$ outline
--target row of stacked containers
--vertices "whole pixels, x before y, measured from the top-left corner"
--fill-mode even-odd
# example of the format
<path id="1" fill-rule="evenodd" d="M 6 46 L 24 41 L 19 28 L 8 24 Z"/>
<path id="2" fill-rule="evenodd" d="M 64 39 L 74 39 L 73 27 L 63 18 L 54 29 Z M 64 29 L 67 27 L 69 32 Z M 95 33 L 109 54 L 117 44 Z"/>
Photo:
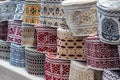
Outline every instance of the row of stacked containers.
<path id="1" fill-rule="evenodd" d="M 9 59 L 10 64 L 17 67 L 23 67 L 29 74 L 38 75 L 45 75 L 45 80 L 120 80 L 120 70 L 119 72 L 120 67 L 119 42 L 120 42 L 119 31 L 120 22 L 119 15 L 120 14 L 119 5 L 120 1 L 118 0 L 79 0 L 21 0 L 17 1 L 13 0 L 7 1 L 0 1 L 0 29 L 0 59 Z"/>

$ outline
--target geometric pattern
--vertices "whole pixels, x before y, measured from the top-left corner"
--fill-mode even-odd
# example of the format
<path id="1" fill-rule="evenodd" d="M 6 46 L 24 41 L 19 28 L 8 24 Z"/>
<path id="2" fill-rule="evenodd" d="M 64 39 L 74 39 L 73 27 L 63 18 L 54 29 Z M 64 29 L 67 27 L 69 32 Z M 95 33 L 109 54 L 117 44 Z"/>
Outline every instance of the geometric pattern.
<path id="1" fill-rule="evenodd" d="M 81 4 L 77 3 L 76 1 L 72 1 L 72 3 L 70 4 L 66 4 L 70 2 L 68 1 L 63 1 L 63 5 L 62 3 L 64 14 L 65 12 L 66 22 L 68 23 L 68 27 L 70 28 L 73 33 L 73 35 L 78 36 L 93 36 L 97 34 L 97 22 L 96 9 L 96 5 L 97 1 L 93 0 L 95 1 L 81 2 L 80 0 Z M 85 4 L 82 4 L 83 3 Z"/>
<path id="2" fill-rule="evenodd" d="M 103 80 L 120 80 L 120 71 L 118 70 L 114 71 L 110 70 L 105 70 L 103 73 Z"/>
<path id="3" fill-rule="evenodd" d="M 14 20 L 22 20 L 23 18 L 24 5 L 24 3 L 22 2 L 18 4 L 17 5 L 14 16 Z"/>
<path id="4" fill-rule="evenodd" d="M 0 40 L 0 58 L 5 59 L 9 59 L 10 57 L 10 43 L 5 41 Z"/>
<path id="5" fill-rule="evenodd" d="M 37 49 L 32 47 L 26 47 L 25 50 L 25 63 L 26 71 L 31 74 L 38 75 L 44 75 L 44 66 L 45 58 L 45 54 L 37 52 Z"/>
<path id="6" fill-rule="evenodd" d="M 26 1 L 24 7 L 23 18 L 23 22 L 29 24 L 35 24 L 40 22 L 40 8 L 41 10 L 40 6 L 40 2 L 38 1 Z"/>
<path id="7" fill-rule="evenodd" d="M 59 27 L 62 28 L 68 28 L 65 18 L 65 17 L 62 7 L 61 2 L 65 0 L 42 0 L 41 3 L 41 9 L 40 14 L 41 12 L 40 19 L 41 17 L 40 22 L 40 23 L 45 26 L 47 26 L 59 28 Z"/>
<path id="8" fill-rule="evenodd" d="M 35 26 L 37 33 L 37 49 L 38 51 L 44 53 L 42 52 L 46 53 L 50 53 L 55 54 L 57 53 L 57 29 L 55 28 L 50 27 L 46 26 L 36 25 Z"/>
<path id="9" fill-rule="evenodd" d="M 57 29 L 57 57 L 61 58 L 62 59 L 71 59 L 80 60 L 84 60 L 85 62 L 85 57 L 83 49 L 83 43 L 84 37 L 77 36 L 73 36 L 73 33 L 68 29 Z"/>
<path id="10" fill-rule="evenodd" d="M 3 21 L 7 21 L 13 19 L 14 17 L 15 10 L 18 2 L 12 2 L 8 1 L 6 2 L 2 2 L 0 5 L 0 22 Z"/>
<path id="11" fill-rule="evenodd" d="M 7 40 L 7 36 L 8 26 L 8 21 L 4 21 L 0 22 L 0 39 L 6 41 Z"/>
<path id="12" fill-rule="evenodd" d="M 70 67 L 69 80 L 102 80 L 102 71 L 93 70 L 87 67 L 85 62 L 73 61 L 72 59 Z"/>
<path id="13" fill-rule="evenodd" d="M 17 3 L 19 2 L 12 2 L 8 1 L 6 2 L 2 2 L 0 5 L 0 13 L 14 13 L 17 6 Z"/>
<path id="14" fill-rule="evenodd" d="M 89 65 L 90 67 L 103 70 L 104 69 L 120 69 L 120 59 L 118 51 L 118 49 L 117 45 L 112 45 L 100 42 L 98 37 L 87 37 L 85 40 L 84 47 L 84 51 L 86 55 L 88 67 Z"/>
<path id="15" fill-rule="evenodd" d="M 8 32 L 7 41 L 9 42 L 18 43 L 16 44 L 21 44 L 22 32 L 22 26 L 21 28 L 22 24 L 22 21 L 18 20 L 10 20 L 12 21 L 8 21 Z"/>
<path id="16" fill-rule="evenodd" d="M 70 60 L 63 60 L 57 59 L 57 57 L 53 54 L 46 54 L 45 63 L 45 79 L 48 80 L 70 80 L 68 79 L 69 77 L 70 63 Z"/>
<path id="17" fill-rule="evenodd" d="M 21 42 L 22 46 L 28 46 L 35 47 L 36 45 L 36 31 L 34 27 L 34 25 L 28 24 L 23 23 L 22 26 L 22 44 Z"/>
<path id="18" fill-rule="evenodd" d="M 25 67 L 25 48 L 20 45 L 12 43 L 11 42 L 10 51 L 10 64 L 14 66 L 23 67 Z"/>
<path id="19" fill-rule="evenodd" d="M 0 22 L 4 21 L 8 21 L 13 19 L 14 17 L 14 13 L 9 13 L 5 14 L 0 14 Z"/>

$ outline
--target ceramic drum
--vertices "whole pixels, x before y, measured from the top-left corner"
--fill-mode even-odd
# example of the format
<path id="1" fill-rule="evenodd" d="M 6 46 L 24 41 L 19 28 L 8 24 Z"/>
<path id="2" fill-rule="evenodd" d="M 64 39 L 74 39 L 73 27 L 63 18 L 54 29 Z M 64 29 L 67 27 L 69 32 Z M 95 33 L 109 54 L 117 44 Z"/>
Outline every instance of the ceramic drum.
<path id="1" fill-rule="evenodd" d="M 62 4 L 66 19 L 68 25 L 72 32 L 73 32 L 74 36 L 89 36 L 96 35 L 97 33 L 97 25 L 96 10 L 96 4 L 97 0 L 65 0 L 67 1 L 63 1 Z"/>
<path id="2" fill-rule="evenodd" d="M 24 46 L 29 46 L 33 47 L 36 46 L 36 31 L 34 27 L 34 25 L 28 24 L 24 24 L 23 22 L 22 27 L 22 40 L 21 44 Z"/>
<path id="3" fill-rule="evenodd" d="M 112 70 L 116 69 L 120 69 L 120 59 L 118 51 L 118 46 L 116 45 L 112 45 L 100 42 L 99 38 L 96 36 L 94 37 L 87 37 L 85 40 L 84 46 L 84 50 L 86 55 L 87 61 L 88 66 L 94 69 L 102 70 L 104 69 L 108 69 Z"/>
<path id="4" fill-rule="evenodd" d="M 62 59 L 74 59 L 81 60 L 85 60 L 85 57 L 83 49 L 83 41 L 84 37 L 77 36 L 73 36 L 73 33 L 68 29 L 57 29 L 57 39 L 58 37 L 57 42 L 57 53 L 58 55 L 56 56 Z"/>
<path id="5" fill-rule="evenodd" d="M 37 50 L 40 52 L 48 53 L 55 54 L 57 53 L 57 29 L 55 28 L 50 27 L 46 26 L 36 25 L 35 26 L 37 33 Z"/>
<path id="6" fill-rule="evenodd" d="M 0 23 L 0 39 L 6 41 L 7 39 L 8 26 L 8 21 L 3 21 L 1 22 Z"/>
<path id="7" fill-rule="evenodd" d="M 61 2 L 65 0 L 41 0 L 41 17 L 40 15 L 41 20 L 40 21 L 42 25 L 47 26 L 59 28 L 59 27 L 63 28 L 67 28 L 68 27 L 66 22 L 64 13 L 62 7 Z"/>
<path id="8" fill-rule="evenodd" d="M 87 67 L 85 62 L 73 61 L 71 61 L 70 70 L 69 76 L 69 80 L 102 80 L 102 71 L 99 71 L 91 69 Z"/>
<path id="9" fill-rule="evenodd" d="M 70 61 L 68 60 L 63 60 L 57 59 L 55 55 L 51 54 L 46 54 L 45 65 L 45 79 L 48 80 L 70 80 L 68 79 L 69 77 L 70 63 Z"/>
<path id="10" fill-rule="evenodd" d="M 7 41 L 9 42 L 18 43 L 16 44 L 21 44 L 22 34 L 22 21 L 20 20 L 10 20 L 12 21 L 8 21 L 8 30 Z"/>
<path id="11" fill-rule="evenodd" d="M 36 75 L 43 75 L 44 73 L 44 66 L 45 58 L 45 54 L 37 52 L 37 49 L 32 47 L 26 47 L 25 50 L 25 57 L 26 63 L 25 61 L 26 66 L 25 66 L 28 73 Z"/>
<path id="12" fill-rule="evenodd" d="M 23 15 L 24 7 L 24 3 L 22 2 L 18 4 L 17 5 L 14 16 L 14 20 L 23 20 Z"/>
<path id="13" fill-rule="evenodd" d="M 0 40 L 0 58 L 9 59 L 10 57 L 10 43 L 9 43 L 5 41 Z"/>
<path id="14" fill-rule="evenodd" d="M 100 0 L 97 4 L 97 11 L 99 26 L 98 28 L 100 40 L 103 42 L 110 44 L 120 44 L 120 27 L 119 29 L 120 25 L 120 20 L 119 16 L 120 17 L 119 13 L 120 11 L 119 7 L 120 1 L 118 0 L 112 0 L 114 1 L 110 0 Z"/>
<path id="15" fill-rule="evenodd" d="M 40 8 L 41 4 L 40 6 L 40 1 L 26 1 L 24 4 L 24 9 L 23 18 L 23 22 L 29 24 L 36 24 L 40 22 Z"/>
<path id="16" fill-rule="evenodd" d="M 20 45 L 12 43 L 11 42 L 10 51 L 10 64 L 14 66 L 23 67 L 25 67 L 25 48 Z"/>
<path id="17" fill-rule="evenodd" d="M 106 69 L 103 73 L 103 80 L 120 80 L 120 71 L 118 70 L 113 71 L 107 70 Z"/>

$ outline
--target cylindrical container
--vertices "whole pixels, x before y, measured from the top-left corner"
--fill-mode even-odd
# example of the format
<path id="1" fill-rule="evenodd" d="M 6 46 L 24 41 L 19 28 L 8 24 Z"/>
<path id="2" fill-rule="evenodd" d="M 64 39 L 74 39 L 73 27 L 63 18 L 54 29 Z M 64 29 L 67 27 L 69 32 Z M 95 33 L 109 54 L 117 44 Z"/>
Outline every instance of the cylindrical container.
<path id="1" fill-rule="evenodd" d="M 10 20 L 14 18 L 15 8 L 16 10 L 17 4 L 20 2 L 16 2 L 12 1 L 13 2 L 9 1 L 2 1 L 4 2 L 0 2 L 0 23 L 2 21 L 6 21 Z"/>
<path id="2" fill-rule="evenodd" d="M 112 71 L 113 70 L 109 71 L 111 70 L 105 70 L 103 73 L 103 79 L 101 80 L 120 80 L 120 70 L 116 70 Z"/>
<path id="3" fill-rule="evenodd" d="M 74 36 L 92 36 L 97 34 L 97 25 L 98 27 L 97 23 L 96 8 L 96 4 L 97 0 L 67 0 L 62 2 L 63 10 L 64 11 L 67 23 L 72 32 L 73 32 Z"/>
<path id="4" fill-rule="evenodd" d="M 57 52 L 57 29 L 55 28 L 50 27 L 46 26 L 42 26 L 39 24 L 37 25 L 35 25 L 35 26 L 37 33 L 37 49 L 39 52 L 46 53 L 56 54 Z"/>
<path id="5" fill-rule="evenodd" d="M 37 49 L 32 47 L 26 47 L 25 50 L 25 63 L 26 71 L 31 74 L 36 75 L 44 75 L 44 66 L 45 58 L 45 54 L 37 52 Z"/>
<path id="6" fill-rule="evenodd" d="M 105 43 L 112 44 L 120 44 L 120 20 L 119 16 L 120 18 L 119 12 L 120 14 L 120 10 L 119 6 L 120 2 L 119 0 L 99 0 L 99 2 L 97 4 L 97 8 L 98 22 L 98 29 L 100 40 L 101 41 Z"/>
<path id="7" fill-rule="evenodd" d="M 24 2 L 22 2 L 18 4 L 17 5 L 14 16 L 14 20 L 23 20 L 23 16 L 24 6 Z"/>
<path id="8" fill-rule="evenodd" d="M 22 27 L 22 43 L 21 41 L 22 46 L 26 46 L 35 47 L 36 45 L 36 38 L 37 36 L 36 31 L 34 27 L 34 25 L 28 24 L 24 24 L 23 22 Z"/>
<path id="9" fill-rule="evenodd" d="M 12 21 L 8 21 L 8 30 L 7 41 L 10 42 L 18 44 L 21 44 L 22 34 L 22 26 L 21 28 L 22 24 L 22 21 L 20 20 L 10 20 Z"/>
<path id="10" fill-rule="evenodd" d="M 84 37 L 77 36 L 73 36 L 73 33 L 68 29 L 57 29 L 57 39 L 58 37 L 57 42 L 57 53 L 58 55 L 56 56 L 62 59 L 72 59 L 81 60 L 85 60 L 85 57 L 83 49 L 83 44 L 84 40 L 83 42 Z"/>
<path id="11" fill-rule="evenodd" d="M 69 77 L 70 64 L 70 60 L 61 60 L 57 58 L 56 57 L 55 55 L 51 54 L 46 54 L 45 65 L 45 79 L 48 80 L 70 80 L 68 79 Z"/>
<path id="12" fill-rule="evenodd" d="M 12 43 L 11 42 L 10 51 L 10 64 L 14 66 L 23 67 L 25 67 L 25 48 L 20 45 Z"/>
<path id="13" fill-rule="evenodd" d="M 10 43 L 9 43 L 5 41 L 0 40 L 0 58 L 9 59 L 10 57 Z"/>
<path id="14" fill-rule="evenodd" d="M 40 17 L 40 21 L 43 26 L 47 26 L 59 28 L 68 28 L 65 18 L 65 17 L 62 7 L 61 2 L 65 0 L 41 0 L 41 9 L 40 13 L 41 13 Z"/>
<path id="15" fill-rule="evenodd" d="M 25 1 L 24 6 L 23 19 L 23 23 L 32 24 L 36 24 L 40 22 L 40 10 L 41 8 L 40 1 Z"/>
<path id="16" fill-rule="evenodd" d="M 102 80 L 102 71 L 99 71 L 91 69 L 87 67 L 85 62 L 73 61 L 71 61 L 70 70 L 69 76 L 69 80 Z"/>
<path id="17" fill-rule="evenodd" d="M 96 36 L 92 37 L 88 37 L 85 39 L 84 48 L 84 49 L 86 56 L 88 66 L 94 69 L 102 70 L 107 69 L 113 70 L 120 69 L 120 59 L 118 51 L 118 47 L 117 45 L 113 45 L 107 44 L 100 42 L 99 38 Z"/>
<path id="18" fill-rule="evenodd" d="M 1 22 L 0 23 L 0 39 L 6 41 L 7 39 L 8 26 L 8 21 L 3 21 Z"/>

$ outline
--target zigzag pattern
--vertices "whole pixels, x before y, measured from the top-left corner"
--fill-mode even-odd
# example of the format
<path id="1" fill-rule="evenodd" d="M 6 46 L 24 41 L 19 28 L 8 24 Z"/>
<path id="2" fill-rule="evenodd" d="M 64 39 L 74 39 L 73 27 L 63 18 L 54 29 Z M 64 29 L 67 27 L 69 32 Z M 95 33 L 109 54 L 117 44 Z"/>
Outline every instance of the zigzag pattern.
<path id="1" fill-rule="evenodd" d="M 104 71 L 103 73 L 103 77 L 105 77 L 109 80 L 120 80 L 120 72 L 118 71 Z"/>

